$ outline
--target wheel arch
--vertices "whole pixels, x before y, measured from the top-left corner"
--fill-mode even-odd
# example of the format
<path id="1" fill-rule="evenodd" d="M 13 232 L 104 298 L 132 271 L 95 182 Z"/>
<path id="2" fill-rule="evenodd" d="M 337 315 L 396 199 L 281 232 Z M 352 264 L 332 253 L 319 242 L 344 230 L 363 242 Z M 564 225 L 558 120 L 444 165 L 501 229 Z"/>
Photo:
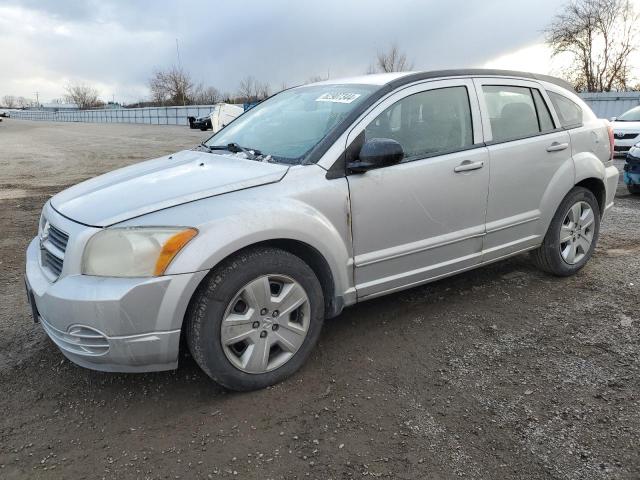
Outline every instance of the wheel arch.
<path id="1" fill-rule="evenodd" d="M 278 248 L 293 254 L 302 259 L 315 273 L 322 287 L 325 304 L 325 318 L 332 318 L 340 314 L 344 306 L 344 301 L 342 296 L 336 294 L 336 283 L 330 265 L 323 255 L 314 247 L 302 241 L 283 238 L 278 239 L 266 240 L 248 246 L 243 249 L 262 247 L 271 247 Z M 239 254 L 238 252 L 231 255 Z"/>
<path id="2" fill-rule="evenodd" d="M 588 177 L 578 182 L 575 186 L 585 188 L 593 193 L 598 203 L 601 218 L 604 213 L 605 209 L 606 197 L 606 188 L 604 183 L 601 179 L 594 177 Z"/>
<path id="3" fill-rule="evenodd" d="M 340 314 L 344 306 L 344 301 L 343 296 L 337 293 L 337 287 L 335 279 L 329 263 L 319 250 L 304 241 L 287 238 L 275 238 L 255 242 L 246 245 L 228 254 L 222 258 L 213 266 L 209 269 L 209 273 L 201 279 L 198 285 L 191 294 L 188 304 L 190 304 L 198 293 L 201 286 L 216 267 L 229 259 L 238 255 L 244 251 L 261 247 L 271 247 L 280 249 L 295 255 L 305 262 L 315 273 L 321 285 L 324 298 L 325 308 L 325 318 L 332 318 Z M 184 316 L 188 315 L 189 309 L 187 306 Z M 184 328 L 185 323 L 183 318 L 182 328 Z"/>

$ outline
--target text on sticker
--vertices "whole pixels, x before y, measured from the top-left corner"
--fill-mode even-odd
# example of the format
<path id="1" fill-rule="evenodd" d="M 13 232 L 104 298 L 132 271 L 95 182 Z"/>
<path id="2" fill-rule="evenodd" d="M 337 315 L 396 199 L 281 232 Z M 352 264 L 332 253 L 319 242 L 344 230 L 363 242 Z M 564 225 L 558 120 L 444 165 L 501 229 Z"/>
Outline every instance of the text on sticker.
<path id="1" fill-rule="evenodd" d="M 351 93 L 325 93 L 316 99 L 317 102 L 325 102 L 342 103 L 347 104 L 351 103 L 359 97 L 361 96 L 361 94 Z"/>

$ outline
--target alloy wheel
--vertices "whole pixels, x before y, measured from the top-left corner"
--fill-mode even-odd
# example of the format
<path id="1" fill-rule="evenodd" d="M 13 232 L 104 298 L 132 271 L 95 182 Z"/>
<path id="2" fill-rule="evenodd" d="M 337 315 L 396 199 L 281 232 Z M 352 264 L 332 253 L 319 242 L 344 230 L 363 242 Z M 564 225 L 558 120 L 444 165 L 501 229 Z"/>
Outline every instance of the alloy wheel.
<path id="1" fill-rule="evenodd" d="M 595 219 L 594 213 L 591 207 L 587 202 L 579 201 L 572 206 L 568 211 L 565 217 L 560 230 L 560 253 L 565 262 L 571 265 L 579 263 L 589 252 L 593 243 Z"/>

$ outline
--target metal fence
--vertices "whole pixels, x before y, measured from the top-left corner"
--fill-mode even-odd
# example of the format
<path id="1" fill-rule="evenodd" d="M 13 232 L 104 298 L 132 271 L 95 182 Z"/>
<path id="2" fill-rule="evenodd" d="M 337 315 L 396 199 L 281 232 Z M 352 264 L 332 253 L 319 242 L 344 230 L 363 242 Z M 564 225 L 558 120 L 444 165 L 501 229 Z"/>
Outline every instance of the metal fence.
<path id="1" fill-rule="evenodd" d="M 584 93 L 580 94 L 581 98 L 587 103 L 598 117 L 607 119 L 618 116 L 630 109 L 640 105 L 640 92 L 601 92 L 599 93 Z"/>
<path id="2" fill-rule="evenodd" d="M 159 125 L 188 125 L 187 117 L 191 116 L 198 117 L 208 115 L 213 109 L 215 105 L 196 105 L 198 106 L 172 107 L 156 107 L 92 110 L 71 110 L 65 111 L 35 110 L 11 111 L 11 117 L 20 119 L 71 122 L 110 123 L 133 123 Z M 609 118 L 620 115 L 626 111 L 640 104 L 640 92 L 604 92 L 602 93 L 586 93 L 580 94 L 584 101 L 589 105 L 599 118 Z"/>
<path id="3" fill-rule="evenodd" d="M 197 106 L 173 107 L 155 107 L 116 109 L 52 111 L 44 110 L 35 110 L 13 111 L 10 114 L 12 118 L 30 120 L 72 122 L 105 123 L 131 123 L 161 125 L 188 125 L 188 116 L 198 117 L 207 115 L 214 109 L 214 105 L 195 105 Z"/>

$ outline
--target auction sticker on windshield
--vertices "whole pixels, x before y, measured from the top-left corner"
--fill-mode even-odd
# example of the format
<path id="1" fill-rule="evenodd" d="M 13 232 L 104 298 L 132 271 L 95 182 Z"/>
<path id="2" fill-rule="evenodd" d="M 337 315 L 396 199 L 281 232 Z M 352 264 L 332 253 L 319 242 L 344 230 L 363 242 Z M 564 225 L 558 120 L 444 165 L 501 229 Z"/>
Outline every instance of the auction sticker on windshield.
<path id="1" fill-rule="evenodd" d="M 361 94 L 351 93 L 325 93 L 316 99 L 317 102 L 325 102 L 342 103 L 347 104 L 351 103 L 361 96 Z"/>

